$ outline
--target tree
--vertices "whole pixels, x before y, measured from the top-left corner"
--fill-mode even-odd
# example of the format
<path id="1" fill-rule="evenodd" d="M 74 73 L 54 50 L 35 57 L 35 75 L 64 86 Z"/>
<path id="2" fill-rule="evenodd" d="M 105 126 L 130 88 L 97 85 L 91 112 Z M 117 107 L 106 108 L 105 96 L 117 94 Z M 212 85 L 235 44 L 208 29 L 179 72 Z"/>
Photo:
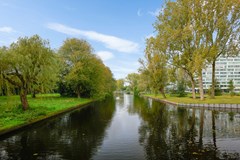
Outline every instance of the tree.
<path id="1" fill-rule="evenodd" d="M 126 81 L 129 85 L 131 91 L 133 91 L 134 95 L 138 95 L 139 91 L 138 87 L 139 75 L 140 74 L 135 73 L 131 73 L 127 75 L 126 80 Z"/>
<path id="2" fill-rule="evenodd" d="M 183 97 L 187 95 L 185 91 L 186 91 L 186 86 L 183 80 L 182 80 L 178 82 L 177 85 L 177 93 L 179 97 Z"/>
<path id="3" fill-rule="evenodd" d="M 59 85 L 61 95 L 75 96 L 80 97 L 84 97 L 101 98 L 111 93 L 114 89 L 115 79 L 114 81 L 113 76 L 109 68 L 107 68 L 99 58 L 98 59 L 94 53 L 93 55 L 93 50 L 91 46 L 87 41 L 74 38 L 70 39 L 64 40 L 64 43 L 59 50 L 59 53 L 62 58 L 63 66 L 61 73 L 61 81 Z"/>
<path id="4" fill-rule="evenodd" d="M 195 93 L 195 71 L 193 68 L 194 48 L 193 37 L 191 29 L 190 24 L 191 19 L 189 15 L 190 14 L 188 10 L 189 6 L 187 4 L 183 5 L 178 2 L 168 2 L 167 4 L 166 2 L 166 7 L 164 8 L 164 12 L 160 14 L 157 18 L 158 18 L 154 26 L 157 31 L 158 31 L 158 35 L 164 40 L 167 45 L 167 49 L 168 59 L 169 57 L 168 63 L 173 66 L 173 68 L 184 70 L 185 73 L 187 74 L 192 86 L 192 95 L 194 100 L 196 98 Z"/>
<path id="5" fill-rule="evenodd" d="M 231 96 L 234 96 L 235 92 L 234 94 L 234 90 L 235 86 L 234 88 L 234 83 L 232 79 L 228 82 L 228 89 L 229 91 Z"/>
<path id="6" fill-rule="evenodd" d="M 229 56 L 239 54 L 240 34 L 239 35 L 240 29 L 240 4 L 239 0 L 212 0 L 210 1 L 202 0 L 202 17 L 201 21 L 203 21 L 204 32 L 203 33 L 205 37 L 205 48 L 207 48 L 208 60 L 212 66 L 212 80 L 211 97 L 214 98 L 215 94 L 215 67 L 217 59 L 222 55 Z"/>
<path id="7" fill-rule="evenodd" d="M 142 73 L 146 73 L 149 78 L 149 85 L 152 91 L 156 92 L 154 93 L 160 92 L 164 98 L 166 98 L 164 90 L 168 82 L 167 65 L 167 57 L 164 48 L 165 48 L 164 45 L 161 45 L 159 39 L 151 37 L 152 38 L 147 39 L 146 43 L 145 56 L 145 62 L 144 60 L 140 60 L 140 62 L 142 65 Z"/>
<path id="8" fill-rule="evenodd" d="M 117 81 L 116 79 L 116 84 L 117 90 L 122 91 L 124 88 L 124 79 L 118 79 Z"/>
<path id="9" fill-rule="evenodd" d="M 202 77 L 202 70 L 206 67 L 207 63 L 206 61 L 208 54 L 209 48 L 206 47 L 206 42 L 205 29 L 204 25 L 206 22 L 205 11 L 202 9 L 205 5 L 204 0 L 193 1 L 189 0 L 178 0 L 175 2 L 167 2 L 163 12 L 158 16 L 158 20 L 155 25 L 155 27 L 158 32 L 158 36 L 163 37 L 163 38 L 167 45 L 167 52 L 173 65 L 181 68 L 186 71 L 189 76 L 192 83 L 192 88 L 193 98 L 195 98 L 195 82 L 194 77 L 197 76 L 199 85 L 200 97 L 202 101 L 204 98 L 203 86 Z"/>
<path id="10" fill-rule="evenodd" d="M 52 50 L 50 49 L 49 42 L 40 38 L 38 35 L 33 35 L 35 36 L 29 37 L 19 38 L 17 42 L 12 43 L 8 49 L 4 53 L 0 54 L 0 73 L 2 81 L 15 87 L 20 90 L 20 98 L 23 110 L 27 110 L 29 106 L 27 99 L 27 94 L 30 90 L 39 88 L 51 90 L 50 86 L 54 86 L 58 71 L 57 66 L 57 60 L 56 56 Z"/>
<path id="11" fill-rule="evenodd" d="M 63 67 L 61 72 L 62 76 L 62 82 L 61 80 L 62 88 L 64 88 L 61 94 L 75 95 L 76 94 L 78 98 L 82 94 L 89 92 L 88 83 L 90 83 L 90 80 L 88 75 L 87 75 L 91 69 L 87 65 L 87 63 L 91 62 L 92 55 L 91 54 L 93 49 L 91 48 L 90 44 L 85 41 L 86 40 L 81 40 L 74 38 L 70 39 L 68 39 L 64 41 L 64 43 L 59 50 L 59 53 L 62 58 L 63 63 Z M 85 95 L 88 96 L 90 95 Z"/>

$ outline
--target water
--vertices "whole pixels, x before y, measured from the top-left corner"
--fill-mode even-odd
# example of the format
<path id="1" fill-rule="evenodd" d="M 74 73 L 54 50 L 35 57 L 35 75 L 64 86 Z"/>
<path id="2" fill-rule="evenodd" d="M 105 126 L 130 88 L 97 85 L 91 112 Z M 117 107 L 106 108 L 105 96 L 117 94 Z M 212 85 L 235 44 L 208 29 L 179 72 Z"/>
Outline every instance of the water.
<path id="1" fill-rule="evenodd" d="M 110 99 L 104 102 L 97 102 L 85 108 L 71 112 L 59 117 L 40 123 L 22 131 L 0 138 L 0 160 L 7 160 L 9 159 L 24 160 L 32 159 L 37 160 L 46 160 L 44 159 L 57 160 L 61 159 L 68 160 L 86 160 L 90 159 L 103 160 L 117 159 L 122 160 L 127 159 L 131 160 L 135 159 L 139 160 L 144 159 L 150 160 L 159 159 L 240 159 L 240 114 L 231 112 L 223 112 L 200 109 L 181 108 L 163 104 L 158 102 L 125 94 L 118 94 L 114 99 Z"/>

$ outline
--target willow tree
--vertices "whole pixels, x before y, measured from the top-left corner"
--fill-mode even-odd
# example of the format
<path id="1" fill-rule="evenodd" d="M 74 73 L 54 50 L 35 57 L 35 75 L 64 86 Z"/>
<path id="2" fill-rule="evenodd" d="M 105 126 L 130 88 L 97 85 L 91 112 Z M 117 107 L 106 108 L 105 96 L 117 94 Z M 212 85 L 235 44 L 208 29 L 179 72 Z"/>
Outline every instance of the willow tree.
<path id="1" fill-rule="evenodd" d="M 206 36 L 205 48 L 207 48 L 208 60 L 212 66 L 212 78 L 211 97 L 214 98 L 215 94 L 215 79 L 216 62 L 219 56 L 223 55 L 226 56 L 231 56 L 239 54 L 240 45 L 240 0 L 210 0 L 212 1 L 201 0 L 202 6 L 202 17 L 201 21 L 203 21 L 204 33 L 205 38 Z"/>
<path id="2" fill-rule="evenodd" d="M 0 73 L 2 81 L 4 81 L 19 89 L 20 91 L 20 98 L 23 110 L 27 110 L 29 106 L 27 98 L 27 95 L 32 88 L 40 88 L 44 89 L 45 87 L 49 89 L 49 86 L 54 86 L 57 75 L 57 61 L 56 56 L 52 50 L 50 49 L 49 42 L 40 38 L 38 35 L 33 35 L 35 36 L 29 37 L 19 38 L 17 42 L 12 43 L 8 49 L 4 53 L 0 54 Z"/>

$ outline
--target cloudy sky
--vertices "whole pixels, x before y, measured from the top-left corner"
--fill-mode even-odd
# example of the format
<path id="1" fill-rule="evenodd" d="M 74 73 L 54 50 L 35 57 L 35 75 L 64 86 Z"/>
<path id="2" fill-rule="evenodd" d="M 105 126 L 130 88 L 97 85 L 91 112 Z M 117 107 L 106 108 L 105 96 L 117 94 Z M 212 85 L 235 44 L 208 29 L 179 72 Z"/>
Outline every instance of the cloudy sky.
<path id="1" fill-rule="evenodd" d="M 43 38 L 49 40 L 52 48 L 57 49 L 62 45 L 65 39 L 73 37 L 87 40 L 91 44 L 94 49 L 94 51 L 112 71 L 116 79 L 123 78 L 129 73 L 136 72 L 139 66 L 138 59 L 143 57 L 146 37 L 154 34 L 153 24 L 156 20 L 156 16 L 162 7 L 163 3 L 162 0 L 78 0 L 4 0 L 0 0 L 0 46 L 7 46 L 18 39 L 18 37 L 30 36 L 37 34 Z"/>

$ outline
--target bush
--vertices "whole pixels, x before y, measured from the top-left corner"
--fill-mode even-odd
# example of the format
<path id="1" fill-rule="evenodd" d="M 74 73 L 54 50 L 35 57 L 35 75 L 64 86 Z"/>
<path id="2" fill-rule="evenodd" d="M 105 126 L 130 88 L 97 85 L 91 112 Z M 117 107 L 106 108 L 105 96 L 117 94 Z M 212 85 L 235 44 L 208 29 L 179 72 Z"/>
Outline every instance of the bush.
<path id="1" fill-rule="evenodd" d="M 180 81 L 177 85 L 177 89 L 176 94 L 178 94 L 178 97 L 184 97 L 188 94 L 184 91 L 186 90 L 186 86 L 184 82 L 185 81 Z"/>

